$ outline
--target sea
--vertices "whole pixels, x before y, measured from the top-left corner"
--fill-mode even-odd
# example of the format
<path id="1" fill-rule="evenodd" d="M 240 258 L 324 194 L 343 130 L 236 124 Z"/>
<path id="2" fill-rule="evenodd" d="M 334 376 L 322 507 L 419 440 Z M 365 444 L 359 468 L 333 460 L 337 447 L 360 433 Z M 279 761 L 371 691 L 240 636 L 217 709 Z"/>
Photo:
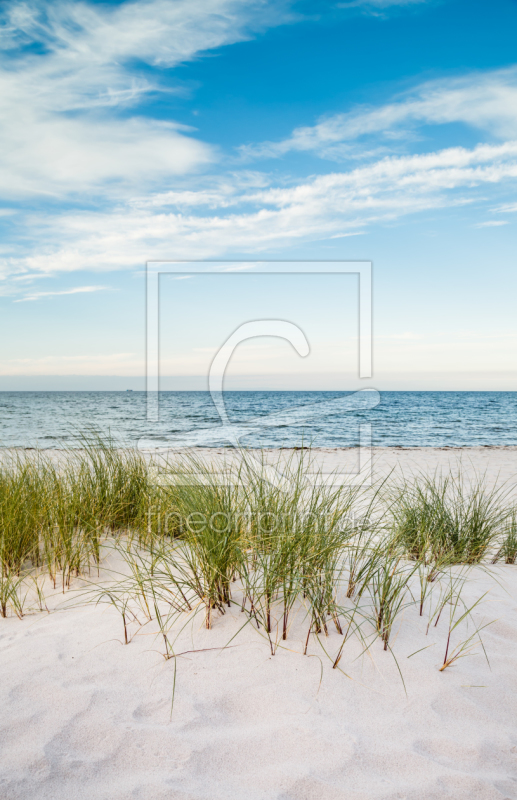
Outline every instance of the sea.
<path id="1" fill-rule="evenodd" d="M 460 392 L 408 391 L 398 392 L 228 391 L 215 402 L 208 391 L 165 391 L 150 400 L 144 391 L 102 391 L 0 392 L 0 447 L 51 448 L 79 447 L 84 434 L 109 437 L 117 443 L 141 448 L 228 447 L 237 444 L 251 448 L 309 446 L 331 448 L 351 447 L 363 443 L 387 447 L 461 447 L 517 445 L 517 392 Z"/>

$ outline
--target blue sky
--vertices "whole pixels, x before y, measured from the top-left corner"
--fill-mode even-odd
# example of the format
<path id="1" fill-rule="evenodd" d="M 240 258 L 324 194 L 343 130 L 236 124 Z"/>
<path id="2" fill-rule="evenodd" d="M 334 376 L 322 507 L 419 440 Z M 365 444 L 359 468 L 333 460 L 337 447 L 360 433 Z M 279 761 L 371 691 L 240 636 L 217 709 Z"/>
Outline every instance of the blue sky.
<path id="1" fill-rule="evenodd" d="M 212 0 L 83 3 L 5 2 L 1 5 L 0 49 L 0 295 L 1 313 L 0 388 L 138 388 L 145 371 L 145 264 L 147 260 L 194 259 L 250 262 L 240 276 L 162 282 L 162 371 L 166 387 L 201 388 L 214 353 L 241 320 L 275 317 L 291 320 L 305 329 L 312 351 L 302 363 L 285 342 L 265 338 L 240 345 L 228 371 L 229 388 L 357 388 L 357 285 L 354 276 L 302 278 L 295 287 L 291 278 L 253 275 L 262 260 L 372 260 L 374 265 L 374 386 L 385 389 L 517 389 L 516 263 L 517 179 L 517 65 L 515 61 L 516 0 L 455 0 L 319 2 Z"/>

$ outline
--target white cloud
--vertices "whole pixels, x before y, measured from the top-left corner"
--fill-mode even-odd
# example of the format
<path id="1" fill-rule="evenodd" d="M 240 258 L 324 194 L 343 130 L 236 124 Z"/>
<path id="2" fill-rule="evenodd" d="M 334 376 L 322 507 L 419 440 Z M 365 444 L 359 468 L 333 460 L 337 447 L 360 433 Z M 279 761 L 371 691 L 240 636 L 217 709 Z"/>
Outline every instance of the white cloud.
<path id="1" fill-rule="evenodd" d="M 487 221 L 476 224 L 475 228 L 476 227 L 480 228 L 493 227 L 498 227 L 503 226 L 508 224 L 507 220 L 502 221 L 490 220 L 492 221 Z"/>
<path id="2" fill-rule="evenodd" d="M 199 189 L 194 188 L 182 190 L 175 190 L 150 194 L 131 199 L 129 203 L 134 209 L 147 209 L 172 207 L 185 209 L 205 207 L 212 209 L 229 207 L 239 202 L 244 190 L 267 188 L 271 181 L 265 173 L 246 170 L 234 172 L 230 171 L 223 175 L 218 175 L 202 178 L 203 186 Z M 191 178 L 191 183 L 195 185 L 195 178 Z"/>
<path id="3" fill-rule="evenodd" d="M 344 2 L 337 3 L 337 7 L 340 8 L 345 9 L 357 7 L 371 6 L 379 8 L 385 8 L 399 5 L 401 6 L 421 4 L 427 2 L 427 0 L 348 0 Z"/>
<path id="4" fill-rule="evenodd" d="M 313 126 L 296 128 L 289 138 L 282 141 L 243 146 L 240 150 L 243 156 L 249 158 L 270 158 L 279 157 L 291 151 L 314 152 L 325 158 L 362 157 L 376 157 L 388 143 L 390 150 L 397 138 L 410 137 L 415 126 L 462 123 L 499 139 L 517 138 L 517 66 L 503 70 L 471 74 L 463 77 L 428 82 L 386 104 L 376 108 L 360 107 L 353 111 L 325 118 Z M 363 141 L 369 137 L 379 137 L 383 147 L 369 148 Z M 355 143 L 361 139 L 360 149 Z"/>
<path id="5" fill-rule="evenodd" d="M 11 49 L 27 43 L 40 42 L 52 51 L 67 77 L 67 66 L 71 68 L 70 75 L 76 74 L 78 65 L 85 71 L 80 83 L 85 101 L 99 103 L 99 88 L 106 90 L 105 79 L 98 80 L 98 68 L 104 65 L 115 69 L 128 58 L 138 59 L 153 65 L 172 67 L 191 59 L 203 51 L 250 38 L 251 32 L 292 19 L 285 2 L 270 4 L 265 0 L 137 0 L 113 5 L 95 5 L 75 0 L 59 0 L 50 4 L 43 0 L 21 3 L 16 1 L 4 5 L 6 21 L 0 44 L 5 49 Z M 116 88 L 126 91 L 131 87 L 122 73 L 115 72 L 123 83 Z"/>
<path id="6" fill-rule="evenodd" d="M 0 137 L 0 149 L 10 157 L 0 159 L 0 181 L 3 196 L 15 198 L 25 194 L 34 194 L 58 197 L 71 193 L 75 195 L 86 190 L 112 190 L 122 184 L 130 185 L 137 181 L 147 183 L 164 177 L 188 172 L 212 159 L 210 148 L 177 132 L 172 125 L 141 119 L 132 119 L 125 122 L 63 119 L 35 114 L 34 109 L 27 108 L 23 114 L 23 125 L 19 128 L 20 116 L 15 124 L 4 125 Z"/>
<path id="7" fill-rule="evenodd" d="M 495 209 L 496 212 L 501 213 L 516 213 L 517 211 L 517 204 L 505 204 Z"/>
<path id="8" fill-rule="evenodd" d="M 214 47 L 245 39 L 254 30 L 288 20 L 284 3 L 271 4 L 263 0 L 141 0 L 114 5 L 74 2 L 3 4 L 7 22 L 0 35 L 0 109 L 4 122 L 0 132 L 0 185 L 5 195 L 34 192 L 79 200 L 86 193 L 88 210 L 33 215 L 23 222 L 33 235 L 34 247 L 14 256 L 12 247 L 0 262 L 0 275 L 33 276 L 81 270 L 101 271 L 141 267 L 148 259 L 211 258 L 239 251 L 262 251 L 296 242 L 359 235 L 370 225 L 422 211 L 473 202 L 478 186 L 491 187 L 517 177 L 517 141 L 444 149 L 422 155 L 393 155 L 393 142 L 418 124 L 462 121 L 498 137 L 517 136 L 517 68 L 428 83 L 380 108 L 364 108 L 330 118 L 310 127 L 297 129 L 285 142 L 258 144 L 253 153 L 280 155 L 291 150 L 336 154 L 339 149 L 368 158 L 367 165 L 308 178 L 278 177 L 251 170 L 235 170 L 208 177 L 193 176 L 168 191 L 171 176 L 195 171 L 216 157 L 214 149 L 196 140 L 186 127 L 137 116 L 123 119 L 119 116 L 151 92 L 162 91 L 157 70 L 139 74 L 134 65 L 138 59 L 154 67 L 174 66 Z M 117 204 L 95 212 L 95 191 L 115 192 Z M 22 298 L 29 301 L 53 294 L 32 292 Z M 37 43 L 40 49 L 21 46 Z"/>
<path id="9" fill-rule="evenodd" d="M 235 272 L 246 271 L 254 268 L 261 265 L 259 261 L 255 263 L 248 263 L 223 267 L 218 271 L 225 272 Z"/>
<path id="10" fill-rule="evenodd" d="M 134 62 L 139 60 L 155 67 L 171 67 L 194 58 L 204 51 L 248 38 L 251 31 L 287 20 L 284 3 L 270 4 L 262 0 L 141 0 L 111 6 L 62 1 L 3 4 L 0 44 L 0 184 L 3 197 L 15 197 L 29 193 L 56 195 L 101 189 L 113 191 L 121 185 L 145 184 L 193 170 L 215 159 L 215 151 L 206 144 L 195 140 L 186 127 L 141 116 L 127 117 L 128 109 L 153 91 L 171 91 L 170 85 L 163 87 L 158 80 L 139 73 Z M 39 45 L 27 50 L 26 45 Z"/>
<path id="11" fill-rule="evenodd" d="M 251 211 L 234 210 L 216 215 L 195 216 L 188 207 L 188 213 L 165 213 L 153 208 L 135 209 L 131 204 L 106 214 L 87 212 L 65 214 L 47 223 L 46 231 L 42 227 L 40 241 L 47 243 L 33 254 L 17 259 L 3 259 L 0 265 L 6 273 L 44 274 L 80 270 L 108 270 L 140 267 L 149 259 L 162 261 L 213 257 L 236 251 L 261 251 L 298 242 L 358 233 L 370 224 L 395 219 L 427 210 L 467 204 L 476 198 L 476 187 L 487 188 L 517 178 L 517 141 L 494 145 L 480 145 L 472 149 L 452 148 L 430 154 L 385 158 L 373 164 L 345 172 L 336 172 L 301 181 L 294 186 L 236 193 L 234 202 L 253 206 Z M 56 241 L 62 241 L 61 247 L 54 247 Z"/>
<path id="12" fill-rule="evenodd" d="M 110 288 L 109 287 L 103 286 L 84 286 L 80 287 L 75 287 L 70 289 L 57 291 L 43 291 L 31 293 L 22 298 L 16 300 L 13 302 L 21 302 L 34 301 L 43 298 L 58 296 L 79 294 L 84 293 L 89 293 L 107 290 Z"/>

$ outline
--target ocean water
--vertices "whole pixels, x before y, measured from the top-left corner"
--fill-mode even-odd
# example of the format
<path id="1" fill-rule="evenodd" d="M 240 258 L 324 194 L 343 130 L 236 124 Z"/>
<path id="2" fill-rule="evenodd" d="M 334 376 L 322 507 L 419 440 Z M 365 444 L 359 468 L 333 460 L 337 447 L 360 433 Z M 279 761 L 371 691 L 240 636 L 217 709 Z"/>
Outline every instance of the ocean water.
<path id="1" fill-rule="evenodd" d="M 286 447 L 307 444 L 322 447 L 344 447 L 358 445 L 361 431 L 370 432 L 372 444 L 379 446 L 454 446 L 517 445 L 517 392 L 382 392 L 373 403 L 355 395 L 341 392 L 224 392 L 227 427 L 223 427 L 220 414 L 208 392 L 163 392 L 160 396 L 160 422 L 148 422 L 146 392 L 0 392 L 0 446 L 56 448 L 76 445 L 78 434 L 86 431 L 109 432 L 117 441 L 142 447 L 232 446 L 228 432 L 239 437 L 240 444 L 250 447 Z"/>

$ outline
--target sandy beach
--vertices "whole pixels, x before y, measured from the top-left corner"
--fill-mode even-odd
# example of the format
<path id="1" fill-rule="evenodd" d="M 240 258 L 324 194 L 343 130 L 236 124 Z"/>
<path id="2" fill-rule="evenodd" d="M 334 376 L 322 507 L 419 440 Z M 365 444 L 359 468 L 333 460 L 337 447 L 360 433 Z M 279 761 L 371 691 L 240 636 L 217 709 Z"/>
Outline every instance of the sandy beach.
<path id="1" fill-rule="evenodd" d="M 505 446 L 493 447 L 484 446 L 480 447 L 371 447 L 371 467 L 372 483 L 392 473 L 394 478 L 419 472 L 431 474 L 438 470 L 457 472 L 460 466 L 464 473 L 471 476 L 480 475 L 486 476 L 487 482 L 491 484 L 517 481 L 517 446 Z M 325 474 L 337 473 L 354 475 L 359 469 L 359 448 L 349 448 L 311 448 L 311 454 L 314 472 L 320 470 Z M 236 460 L 233 448 L 196 448 L 192 451 L 199 457 L 215 465 L 222 462 Z M 279 457 L 287 459 L 300 452 L 286 447 L 280 451 L 274 449 L 261 451 L 273 462 Z M 160 449 L 155 452 L 172 461 L 180 457 L 184 450 L 168 450 Z M 365 454 L 370 458 L 370 452 Z"/>
<path id="2" fill-rule="evenodd" d="M 245 622 L 237 607 L 215 621 L 211 630 L 204 629 L 202 615 L 195 615 L 178 625 L 174 659 L 165 660 L 156 625 L 130 626 L 131 643 L 125 646 L 120 615 L 108 604 L 83 604 L 88 583 L 78 578 L 65 595 L 56 590 L 47 600 L 50 611 L 0 619 L 0 797 L 4 800 L 92 800 L 210 800 L 218 798 L 260 800 L 509 800 L 517 797 L 517 566 L 499 564 L 472 568 L 463 596 L 468 605 L 485 594 L 467 626 L 455 630 L 456 643 L 467 637 L 472 629 L 490 623 L 481 633 L 489 664 L 479 644 L 464 658 L 440 673 L 447 637 L 447 619 L 426 633 L 428 618 L 412 605 L 398 619 L 392 642 L 393 653 L 385 652 L 377 639 L 365 653 L 358 639 L 347 641 L 339 671 L 331 666 L 342 639 L 335 630 L 312 640 L 303 656 L 306 627 L 295 622 L 288 641 L 279 642 L 274 657 L 262 633 Z M 458 460 L 493 480 L 512 480 L 517 470 L 517 448 L 424 449 L 376 451 L 379 471 L 446 468 Z M 353 461 L 352 451 L 321 451 L 331 468 Z M 99 580 L 109 582 L 119 565 L 114 554 L 107 554 Z"/>
<path id="3" fill-rule="evenodd" d="M 427 0 L 2 0 L 0 9 L 0 800 L 517 800 L 517 257 L 517 1 Z"/>

